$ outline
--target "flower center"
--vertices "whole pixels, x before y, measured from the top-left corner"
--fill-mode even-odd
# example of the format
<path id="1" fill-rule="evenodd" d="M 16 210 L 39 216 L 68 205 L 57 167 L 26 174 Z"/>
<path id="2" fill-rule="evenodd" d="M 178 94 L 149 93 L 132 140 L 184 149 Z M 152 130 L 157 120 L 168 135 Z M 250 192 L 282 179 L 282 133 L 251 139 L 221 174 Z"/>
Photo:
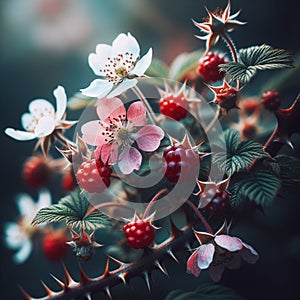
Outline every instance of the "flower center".
<path id="1" fill-rule="evenodd" d="M 130 71 L 134 68 L 135 64 L 135 60 L 133 58 L 133 54 L 129 52 L 125 52 L 127 53 L 120 53 L 115 57 L 109 57 L 107 58 L 107 62 L 104 69 L 100 69 L 100 72 L 104 72 L 105 74 L 106 79 L 114 84 L 117 84 L 123 81 L 124 78 L 126 78 Z"/>
<path id="2" fill-rule="evenodd" d="M 128 140 L 129 136 L 129 133 L 127 129 L 126 128 L 122 128 L 118 131 L 117 135 L 120 140 L 124 142 L 124 141 Z"/>

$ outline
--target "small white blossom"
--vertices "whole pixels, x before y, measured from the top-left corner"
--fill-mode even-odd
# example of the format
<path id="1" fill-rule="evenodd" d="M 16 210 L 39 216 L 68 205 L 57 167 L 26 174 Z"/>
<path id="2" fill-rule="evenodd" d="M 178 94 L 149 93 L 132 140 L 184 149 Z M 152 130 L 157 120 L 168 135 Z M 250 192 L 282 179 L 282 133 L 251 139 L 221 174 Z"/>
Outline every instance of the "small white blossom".
<path id="1" fill-rule="evenodd" d="M 7 247 L 14 250 L 19 250 L 14 254 L 13 259 L 16 264 L 21 264 L 27 260 L 32 250 L 32 243 L 31 239 L 33 235 L 39 228 L 37 227 L 33 227 L 31 223 L 36 214 L 41 208 L 46 207 L 51 205 L 51 197 L 50 193 L 46 190 L 42 190 L 39 195 L 39 198 L 37 202 L 34 202 L 32 198 L 27 194 L 20 194 L 17 199 L 17 203 L 20 215 L 18 222 L 7 222 L 5 225 L 5 242 Z"/>
<path id="2" fill-rule="evenodd" d="M 135 38 L 129 33 L 127 35 L 122 33 L 113 41 L 112 46 L 105 44 L 98 44 L 96 48 L 96 53 L 91 53 L 88 60 L 90 66 L 96 75 L 106 78 L 104 79 L 97 79 L 91 82 L 91 84 L 86 88 L 80 90 L 83 94 L 89 97 L 94 97 L 101 98 L 106 97 L 111 98 L 119 95 L 128 89 L 134 87 L 137 83 L 136 77 L 142 76 L 149 67 L 152 60 L 152 48 L 149 49 L 147 53 L 139 60 L 140 50 L 139 45 Z"/>

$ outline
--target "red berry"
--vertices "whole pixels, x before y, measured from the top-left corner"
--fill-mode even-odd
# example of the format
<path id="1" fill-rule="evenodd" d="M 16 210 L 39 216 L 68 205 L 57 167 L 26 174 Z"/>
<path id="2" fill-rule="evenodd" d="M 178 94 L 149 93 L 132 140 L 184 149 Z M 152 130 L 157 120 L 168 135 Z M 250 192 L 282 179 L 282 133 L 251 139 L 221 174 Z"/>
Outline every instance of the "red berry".
<path id="1" fill-rule="evenodd" d="M 220 72 L 218 68 L 219 65 L 227 63 L 227 62 L 224 57 L 225 56 L 221 56 L 216 53 L 209 52 L 208 54 L 203 57 L 199 60 L 199 67 L 198 71 L 201 77 L 207 82 L 215 82 L 221 80 L 225 76 L 225 72 Z"/>
<path id="2" fill-rule="evenodd" d="M 264 107 L 268 110 L 272 111 L 276 111 L 279 109 L 281 102 L 280 98 L 280 94 L 276 91 L 266 91 L 268 92 L 264 92 L 262 96 L 262 103 Z"/>
<path id="3" fill-rule="evenodd" d="M 164 176 L 171 182 L 176 183 L 181 176 L 183 179 L 190 179 L 194 174 L 193 169 L 198 166 L 196 154 L 194 150 L 190 149 L 184 149 L 180 144 L 179 146 L 171 145 L 164 150 L 163 155 L 166 162 L 165 168 L 165 172 Z"/>
<path id="4" fill-rule="evenodd" d="M 212 187 L 202 193 L 201 194 L 201 202 L 205 203 L 209 203 L 204 207 L 206 211 L 213 215 L 220 215 L 224 213 L 227 209 L 229 205 L 229 201 L 230 199 L 229 194 L 225 191 L 222 190 L 217 187 Z"/>
<path id="5" fill-rule="evenodd" d="M 99 160 L 93 159 L 82 162 L 77 171 L 76 176 L 79 181 L 80 186 L 87 191 L 91 193 L 100 193 L 104 191 L 110 184 L 110 178 L 112 171 L 110 167 L 106 164 Z"/>
<path id="6" fill-rule="evenodd" d="M 72 191 L 77 185 L 77 183 L 73 170 L 70 170 L 65 173 L 62 178 L 62 188 L 66 191 Z"/>
<path id="7" fill-rule="evenodd" d="M 154 228 L 149 221 L 138 220 L 138 221 L 131 222 L 123 226 L 123 230 L 127 239 L 128 243 L 128 244 L 131 248 L 138 249 L 145 248 L 149 246 L 154 240 L 155 235 L 154 233 L 155 229 Z"/>
<path id="8" fill-rule="evenodd" d="M 188 102 L 186 98 L 181 94 L 180 95 L 176 95 L 172 94 L 167 96 L 160 99 L 159 104 L 160 108 L 160 112 L 166 116 L 170 117 L 178 121 L 179 121 L 185 118 L 188 114 L 187 108 L 188 106 Z"/>
<path id="9" fill-rule="evenodd" d="M 60 230 L 58 231 L 49 233 L 44 237 L 43 244 L 43 252 L 46 257 L 50 260 L 55 261 L 57 261 L 65 257 L 68 251 L 69 247 L 66 243 L 68 240 L 65 231 Z"/>
<path id="10" fill-rule="evenodd" d="M 254 98 L 247 98 L 249 99 L 245 99 L 241 104 L 240 102 L 240 108 L 244 110 L 247 114 L 251 114 L 255 112 L 260 106 L 260 103 Z"/>
<path id="11" fill-rule="evenodd" d="M 51 176 L 52 171 L 51 170 L 48 164 L 48 159 L 45 157 L 41 155 L 36 155 L 38 156 L 32 156 L 27 159 L 23 166 L 22 176 L 25 183 L 30 187 L 34 188 L 38 188 L 47 184 Z"/>

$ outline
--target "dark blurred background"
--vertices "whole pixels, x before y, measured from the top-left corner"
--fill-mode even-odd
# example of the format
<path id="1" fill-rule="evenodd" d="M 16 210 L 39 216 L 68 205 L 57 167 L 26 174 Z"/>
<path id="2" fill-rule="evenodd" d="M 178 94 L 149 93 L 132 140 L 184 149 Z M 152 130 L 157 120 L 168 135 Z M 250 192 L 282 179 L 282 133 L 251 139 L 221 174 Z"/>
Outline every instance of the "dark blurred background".
<path id="1" fill-rule="evenodd" d="M 226 7 L 226 1 L 208 0 L 150 0 L 89 0 L 85 1 L 73 0 L 1 0 L 0 5 L 0 33 L 1 99 L 0 106 L 1 181 L 0 196 L 1 206 L 0 215 L 1 236 L 4 222 L 15 220 L 18 214 L 14 199 L 19 192 L 28 192 L 37 200 L 37 193 L 28 189 L 21 180 L 20 171 L 24 161 L 32 151 L 34 142 L 17 142 L 2 134 L 6 126 L 20 128 L 20 115 L 27 110 L 29 101 L 36 98 L 44 98 L 54 102 L 52 91 L 59 84 L 63 85 L 70 96 L 89 84 L 95 77 L 87 63 L 88 54 L 94 51 L 97 43 L 111 43 L 120 32 L 131 32 L 140 43 L 142 55 L 149 47 L 153 47 L 155 56 L 169 63 L 181 52 L 194 50 L 204 47 L 204 42 L 193 37 L 200 32 L 192 25 L 191 18 L 200 22 L 205 15 L 204 5 L 213 10 L 218 6 L 222 8 Z M 254 266 L 248 265 L 237 271 L 226 271 L 221 283 L 234 289 L 247 299 L 299 299 L 298 290 L 298 272 L 300 265 L 299 199 L 300 195 L 299 189 L 294 188 L 288 192 L 285 198 L 278 198 L 264 215 L 259 212 L 244 220 L 235 228 L 234 232 L 257 249 L 260 254 L 260 261 Z M 232 0 L 233 12 L 243 9 L 238 19 L 249 23 L 231 34 L 238 48 L 266 43 L 275 47 L 287 49 L 296 55 L 299 51 L 299 13 L 300 5 L 298 1 L 260 0 Z M 21 265 L 15 265 L 11 258 L 13 252 L 5 247 L 1 239 L 1 299 L 23 299 L 16 285 L 20 284 L 34 296 L 44 295 L 40 281 L 53 282 L 48 273 L 61 274 L 61 266 L 45 260 L 39 250 L 35 250 L 27 261 Z M 176 288 L 192 290 L 202 282 L 210 281 L 206 274 L 201 275 L 199 279 L 185 273 L 185 264 L 176 267 L 173 263 L 170 267 L 170 280 L 159 274 L 155 275 L 153 293 L 149 294 L 141 280 L 137 279 L 133 283 L 134 292 L 127 288 L 119 287 L 112 290 L 113 299 L 163 299 L 169 291 Z M 286 105 L 290 104 L 298 92 L 297 88 L 293 88 L 287 92 Z M 55 201 L 63 194 L 53 185 L 50 189 Z M 67 261 L 76 274 L 76 265 L 73 255 Z M 78 112 L 68 112 L 68 119 L 76 119 Z M 294 154 L 299 154 L 300 145 L 298 141 Z M 216 47 L 226 49 L 221 41 Z M 99 273 L 103 268 L 103 263 L 99 261 Z M 286 153 L 293 153 L 285 148 Z M 257 85 L 262 83 L 256 80 Z"/>

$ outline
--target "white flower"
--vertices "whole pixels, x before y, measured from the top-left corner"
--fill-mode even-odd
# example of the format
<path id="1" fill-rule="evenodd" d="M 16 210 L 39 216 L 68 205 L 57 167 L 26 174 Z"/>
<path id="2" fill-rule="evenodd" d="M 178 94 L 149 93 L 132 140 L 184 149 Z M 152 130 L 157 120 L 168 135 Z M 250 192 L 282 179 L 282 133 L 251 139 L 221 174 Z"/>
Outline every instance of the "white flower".
<path id="1" fill-rule="evenodd" d="M 67 104 L 67 97 L 64 89 L 62 86 L 58 86 L 53 92 L 54 96 L 56 100 L 56 113 L 52 104 L 46 100 L 42 99 L 36 99 L 30 102 L 28 109 L 29 109 L 29 113 L 24 113 L 21 117 L 21 121 L 23 128 L 27 131 L 16 130 L 12 128 L 7 128 L 5 131 L 6 134 L 15 139 L 20 141 L 31 140 L 37 138 L 43 138 L 48 136 L 52 134 L 55 129 L 63 129 L 72 126 L 76 122 L 65 121 L 64 117 Z"/>
<path id="2" fill-rule="evenodd" d="M 14 254 L 13 259 L 15 263 L 20 264 L 26 261 L 30 254 L 32 249 L 32 243 L 31 239 L 33 235 L 39 227 L 33 227 L 31 223 L 36 214 L 41 208 L 46 207 L 51 205 L 51 196 L 49 192 L 45 190 L 42 190 L 39 195 L 39 200 L 35 203 L 29 195 L 25 194 L 20 194 L 17 199 L 17 204 L 19 209 L 20 215 L 19 221 L 15 223 L 11 222 L 7 222 L 5 225 L 5 242 L 7 247 L 14 250 L 19 250 Z"/>
<path id="3" fill-rule="evenodd" d="M 96 48 L 96 53 L 91 53 L 88 60 L 90 66 L 96 75 L 106 78 L 104 79 L 96 79 L 86 88 L 80 90 L 83 94 L 89 97 L 94 97 L 101 98 L 106 97 L 111 98 L 119 95 L 128 89 L 135 86 L 137 83 L 136 77 L 142 76 L 149 67 L 152 60 L 152 48 L 149 49 L 146 55 L 144 55 L 139 61 L 140 49 L 139 44 L 133 36 L 129 33 L 127 35 L 122 33 L 113 41 L 112 46 L 105 44 L 98 44 Z M 113 86 L 115 88 L 112 92 Z"/>

